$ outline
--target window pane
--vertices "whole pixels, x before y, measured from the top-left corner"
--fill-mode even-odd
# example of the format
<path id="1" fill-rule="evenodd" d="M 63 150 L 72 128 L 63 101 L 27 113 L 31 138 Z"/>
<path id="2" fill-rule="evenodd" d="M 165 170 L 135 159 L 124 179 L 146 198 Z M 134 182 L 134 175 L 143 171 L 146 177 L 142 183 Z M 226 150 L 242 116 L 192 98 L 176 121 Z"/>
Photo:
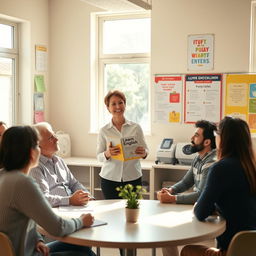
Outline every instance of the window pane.
<path id="1" fill-rule="evenodd" d="M 13 111 L 14 101 L 13 94 L 14 96 L 13 69 L 13 62 L 14 60 L 10 58 L 0 58 L 0 107 L 1 111 L 0 120 L 6 122 L 10 126 L 13 122 Z"/>
<path id="2" fill-rule="evenodd" d="M 150 20 L 151 19 L 147 18 L 139 19 L 133 19 L 119 20 L 105 21 L 103 31 L 103 54 L 118 54 L 122 53 L 126 54 L 133 53 L 150 53 Z"/>
<path id="3" fill-rule="evenodd" d="M 2 24 L 0 24 L 0 47 L 7 48 L 11 48 L 9 49 L 13 48 L 13 26 Z"/>
<path id="4" fill-rule="evenodd" d="M 105 64 L 105 96 L 108 91 L 116 89 L 121 91 L 125 94 L 127 101 L 125 114 L 126 118 L 140 124 L 144 130 L 149 131 L 149 115 L 148 117 L 149 109 L 148 101 L 149 85 L 149 63 L 144 63 L 140 64 Z M 105 123 L 108 121 L 107 119 L 110 115 L 104 115 Z"/>

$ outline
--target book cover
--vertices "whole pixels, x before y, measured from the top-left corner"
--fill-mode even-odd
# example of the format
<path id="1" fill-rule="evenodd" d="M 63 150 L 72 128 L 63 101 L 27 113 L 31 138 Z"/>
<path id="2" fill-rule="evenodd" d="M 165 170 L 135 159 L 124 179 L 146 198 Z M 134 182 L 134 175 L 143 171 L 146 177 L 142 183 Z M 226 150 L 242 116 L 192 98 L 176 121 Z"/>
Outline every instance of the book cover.
<path id="1" fill-rule="evenodd" d="M 118 160 L 122 161 L 126 161 L 130 160 L 137 159 L 141 158 L 141 156 L 135 153 L 136 148 L 140 146 L 142 146 L 141 145 L 138 138 L 135 136 L 128 136 L 130 137 L 116 138 L 110 138 L 110 142 L 111 141 L 113 146 L 118 146 L 120 149 L 120 154 L 116 155 L 117 156 L 112 156 L 112 158 Z"/>

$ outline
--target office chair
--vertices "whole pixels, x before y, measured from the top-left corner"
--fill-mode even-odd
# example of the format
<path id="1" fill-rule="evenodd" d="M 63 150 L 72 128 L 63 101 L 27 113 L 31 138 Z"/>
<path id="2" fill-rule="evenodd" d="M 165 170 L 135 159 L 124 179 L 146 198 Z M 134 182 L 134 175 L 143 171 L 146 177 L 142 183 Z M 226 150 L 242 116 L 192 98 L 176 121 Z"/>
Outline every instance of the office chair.
<path id="1" fill-rule="evenodd" d="M 256 254 L 256 230 L 254 230 L 249 231 L 242 231 L 237 233 L 232 239 L 229 245 L 228 250 L 226 256 L 255 256 Z"/>
<path id="2" fill-rule="evenodd" d="M 15 253 L 11 242 L 7 235 L 1 232 L 0 233 L 0 255 L 9 256 L 15 256 Z"/>

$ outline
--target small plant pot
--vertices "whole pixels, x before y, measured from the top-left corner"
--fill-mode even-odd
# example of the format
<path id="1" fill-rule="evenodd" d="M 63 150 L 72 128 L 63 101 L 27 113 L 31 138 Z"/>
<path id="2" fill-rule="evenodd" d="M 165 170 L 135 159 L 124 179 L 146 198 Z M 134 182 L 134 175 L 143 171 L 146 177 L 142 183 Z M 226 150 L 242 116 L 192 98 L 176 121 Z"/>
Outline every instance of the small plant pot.
<path id="1" fill-rule="evenodd" d="M 139 210 L 139 208 L 135 209 L 125 208 L 126 221 L 129 222 L 133 223 L 137 222 L 139 215 L 140 208 Z"/>

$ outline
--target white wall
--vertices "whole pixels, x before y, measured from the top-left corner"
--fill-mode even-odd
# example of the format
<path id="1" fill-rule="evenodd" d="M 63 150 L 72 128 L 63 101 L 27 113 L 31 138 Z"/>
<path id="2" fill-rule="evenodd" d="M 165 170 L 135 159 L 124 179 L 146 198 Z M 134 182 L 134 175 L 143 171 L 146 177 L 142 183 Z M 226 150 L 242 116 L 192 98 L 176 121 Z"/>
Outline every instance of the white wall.
<path id="1" fill-rule="evenodd" d="M 33 124 L 33 99 L 34 85 L 33 78 L 36 73 L 35 68 L 35 44 L 41 44 L 48 47 L 48 0 L 0 0 L 0 18 L 8 19 L 19 23 L 20 33 L 22 39 L 19 43 L 20 48 L 19 63 L 20 68 L 19 73 L 20 100 L 19 101 L 19 118 L 18 123 L 27 124 Z M 48 91 L 45 98 L 46 100 L 46 119 L 48 116 Z M 44 73 L 46 85 L 48 89 L 48 72 Z"/>
<path id="2" fill-rule="evenodd" d="M 187 35 L 192 34 L 211 33 L 215 34 L 215 63 L 213 72 L 245 72 L 249 70 L 249 44 L 250 22 L 250 0 L 154 0 L 152 14 L 152 74 L 162 73 L 187 73 Z M 72 140 L 72 155 L 95 157 L 96 141 L 97 135 L 89 134 L 89 89 L 90 83 L 89 68 L 89 52 L 90 48 L 89 41 L 90 34 L 89 25 L 90 12 L 96 9 L 78 0 L 50 0 L 50 22 L 51 56 L 50 121 L 56 129 L 60 129 L 70 133 Z M 189 141 L 194 129 L 192 125 L 183 125 L 177 124 L 167 125 L 152 123 L 152 135 L 146 137 L 151 153 L 148 159 L 155 160 L 155 150 L 163 137 L 172 137 L 177 141 Z M 152 108 L 154 105 L 154 97 L 152 97 Z"/>
<path id="3" fill-rule="evenodd" d="M 89 134 L 90 100 L 90 13 L 99 10 L 79 0 L 1 0 L 0 9 L 0 15 L 18 18 L 22 26 L 23 39 L 21 43 L 22 53 L 20 61 L 22 65 L 22 76 L 20 76 L 23 100 L 21 106 L 21 123 L 32 123 L 33 85 L 33 77 L 35 73 L 34 59 L 35 55 L 34 44 L 42 44 L 47 46 L 49 51 L 49 68 L 45 76 L 47 89 L 46 98 L 46 120 L 53 124 L 54 130 L 63 130 L 71 135 L 73 155 L 95 157 L 97 135 Z M 215 63 L 213 72 L 245 72 L 249 71 L 250 0 L 153 0 L 152 21 L 152 82 L 154 73 L 187 73 L 186 61 L 187 57 L 187 34 L 211 33 L 215 34 Z M 145 138 L 151 150 L 149 160 L 155 160 L 155 150 L 163 137 L 172 137 L 177 141 L 189 141 L 194 129 L 192 125 L 183 125 L 177 124 L 167 125 L 152 123 L 152 135 Z M 152 94 L 152 112 L 153 114 L 154 98 Z"/>
<path id="4" fill-rule="evenodd" d="M 95 151 L 97 135 L 88 134 L 90 126 L 90 96 L 90 32 L 90 13 L 99 10 L 79 0 L 49 0 L 50 20 L 50 38 L 51 54 L 50 63 L 51 67 L 50 90 L 51 97 L 50 102 L 50 122 L 56 130 L 63 130 L 71 135 L 72 145 L 72 154 L 80 156 L 90 156 L 95 157 Z"/>

